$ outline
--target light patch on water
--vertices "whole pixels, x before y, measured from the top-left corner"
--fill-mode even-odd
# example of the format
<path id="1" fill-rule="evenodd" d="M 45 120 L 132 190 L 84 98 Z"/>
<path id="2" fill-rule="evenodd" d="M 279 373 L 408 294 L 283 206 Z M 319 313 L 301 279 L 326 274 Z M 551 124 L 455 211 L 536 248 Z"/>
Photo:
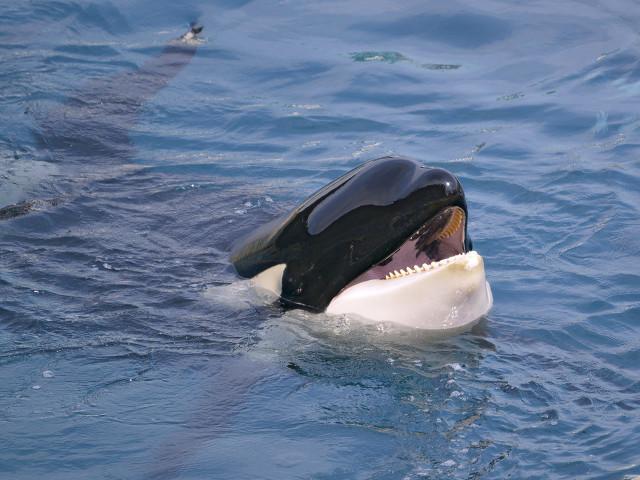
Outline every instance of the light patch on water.
<path id="1" fill-rule="evenodd" d="M 615 86 L 626 95 L 633 97 L 640 93 L 640 81 L 629 82 L 624 78 L 618 78 L 611 83 Z"/>
<path id="2" fill-rule="evenodd" d="M 441 71 L 454 70 L 460 69 L 462 65 L 456 64 L 450 64 L 430 63 L 425 63 L 427 64 L 423 64 L 420 66 L 428 70 L 437 70 Z"/>
<path id="3" fill-rule="evenodd" d="M 273 197 L 265 196 L 266 197 L 257 198 L 252 201 L 248 199 L 243 201 L 241 206 L 237 207 L 233 209 L 233 213 L 238 216 L 243 216 L 247 214 L 251 210 L 263 208 L 266 204 L 270 204 L 274 203 Z"/>
<path id="4" fill-rule="evenodd" d="M 322 105 L 318 104 L 292 104 L 288 106 L 293 109 L 312 110 L 317 110 L 322 108 Z"/>
<path id="5" fill-rule="evenodd" d="M 58 174 L 59 170 L 56 165 L 46 162 L 23 158 L 24 159 L 17 159 L 0 158 L 0 207 L 29 199 L 29 192 L 42 182 Z"/>
<path id="6" fill-rule="evenodd" d="M 302 145 L 301 147 L 304 148 L 315 148 L 321 145 L 321 142 L 316 140 L 312 141 L 305 141 Z"/>
<path id="7" fill-rule="evenodd" d="M 457 371 L 462 371 L 465 369 L 458 363 L 453 363 L 446 365 L 452 369 L 452 370 Z"/>
<path id="8" fill-rule="evenodd" d="M 601 54 L 596 58 L 596 62 L 600 62 L 611 55 L 618 52 L 621 49 L 615 49 Z"/>
<path id="9" fill-rule="evenodd" d="M 353 158 L 358 158 L 375 150 L 382 145 L 382 142 L 378 141 L 369 140 L 365 140 L 361 142 L 361 146 L 351 154 Z"/>
<path id="10" fill-rule="evenodd" d="M 378 52 L 374 51 L 366 51 L 362 52 L 356 52 L 349 54 L 354 62 L 381 62 L 393 64 L 402 61 L 409 61 L 411 60 L 399 52 L 389 51 L 382 51 Z"/>
<path id="11" fill-rule="evenodd" d="M 461 64 L 439 63 L 420 63 L 398 52 L 392 51 L 366 51 L 362 52 L 356 52 L 349 54 L 354 62 L 375 63 L 381 63 L 394 64 L 400 62 L 406 62 L 427 70 L 444 71 L 456 70 L 460 68 Z"/>
<path id="12" fill-rule="evenodd" d="M 259 291 L 253 287 L 250 280 L 238 280 L 228 284 L 208 286 L 203 293 L 204 297 L 232 311 L 237 312 L 252 309 L 257 305 L 263 305 L 276 299 L 266 291 Z"/>
<path id="13" fill-rule="evenodd" d="M 593 128 L 593 132 L 594 136 L 598 136 L 606 133 L 608 129 L 608 114 L 603 111 L 599 111 L 596 117 L 596 122 Z"/>

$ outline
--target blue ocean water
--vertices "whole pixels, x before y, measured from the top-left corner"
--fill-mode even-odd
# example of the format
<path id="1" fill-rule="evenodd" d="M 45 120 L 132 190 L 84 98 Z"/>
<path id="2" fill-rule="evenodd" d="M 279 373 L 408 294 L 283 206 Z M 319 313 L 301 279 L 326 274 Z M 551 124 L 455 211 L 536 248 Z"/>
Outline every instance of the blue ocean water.
<path id="1" fill-rule="evenodd" d="M 0 223 L 0 478 L 7 479 L 340 479 L 546 478 L 624 479 L 640 473 L 640 9 L 634 0 L 551 2 L 287 1 L 33 1 L 0 4 L 0 206 L 27 200 L 35 202 L 31 213 Z M 236 238 L 291 208 L 316 189 L 364 161 L 388 154 L 406 155 L 458 174 L 466 190 L 474 246 L 483 255 L 496 302 L 491 314 L 469 333 L 441 340 L 302 313 L 248 302 L 227 259 Z M 190 62 L 163 87 L 140 102 L 134 116 L 104 107 L 99 91 L 117 97 L 137 90 L 125 75 L 159 55 L 167 41 L 180 35 L 194 19 L 204 25 L 204 40 Z M 59 127 L 68 139 L 109 137 L 123 149 L 102 151 L 96 146 L 54 156 L 47 142 Z"/>

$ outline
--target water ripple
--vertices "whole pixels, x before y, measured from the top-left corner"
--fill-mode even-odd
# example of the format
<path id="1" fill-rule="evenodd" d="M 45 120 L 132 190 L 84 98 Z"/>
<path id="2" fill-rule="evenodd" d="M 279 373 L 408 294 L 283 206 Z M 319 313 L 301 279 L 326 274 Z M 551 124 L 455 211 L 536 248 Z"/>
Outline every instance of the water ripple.
<path id="1" fill-rule="evenodd" d="M 638 10 L 631 2 L 604 5 L 576 2 L 511 5 L 459 3 L 426 7 L 420 2 L 279 3 L 153 4 L 54 1 L 0 6 L 0 103 L 5 119 L 0 137 L 0 207 L 24 201 L 30 213 L 0 222 L 0 420 L 7 445 L 0 453 L 0 474 L 12 478 L 340 478 L 623 478 L 638 475 L 640 386 L 638 235 L 640 162 Z M 383 325 L 363 326 L 351 321 L 257 305 L 228 263 L 228 253 L 237 238 L 295 206 L 307 195 L 366 159 L 393 153 L 412 156 L 460 175 L 468 197 L 473 244 L 484 255 L 496 307 L 473 331 L 455 338 L 435 339 Z M 129 74 L 196 19 L 203 23 L 208 36 L 191 63 L 168 85 L 141 105 L 127 98 Z M 95 91 L 105 88 L 113 94 L 106 111 Z M 64 148 L 70 138 L 92 148 Z"/>

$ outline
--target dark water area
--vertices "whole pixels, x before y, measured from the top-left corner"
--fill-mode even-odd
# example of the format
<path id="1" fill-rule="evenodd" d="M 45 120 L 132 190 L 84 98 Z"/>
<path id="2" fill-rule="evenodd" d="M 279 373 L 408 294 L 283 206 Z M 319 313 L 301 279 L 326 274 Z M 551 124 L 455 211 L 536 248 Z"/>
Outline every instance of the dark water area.
<path id="1" fill-rule="evenodd" d="M 591 2 L 289 2 L 70 2 L 62 1 L 4 2 L 0 7 L 0 207 L 27 201 L 29 213 L 0 220 L 0 474 L 2 479 L 170 479 L 338 479 L 547 478 L 624 479 L 640 474 L 640 7 L 635 1 Z M 227 261 L 230 248 L 240 236 L 293 207 L 318 188 L 366 160 L 389 154 L 409 156 L 458 174 L 466 190 L 474 246 L 483 256 L 495 303 L 491 313 L 469 333 L 436 341 L 419 334 L 254 303 Z M 191 59 L 164 79 L 156 66 L 167 41 L 182 34 L 194 19 L 204 25 L 203 41 Z M 137 83 L 132 72 L 147 67 L 147 82 Z"/>

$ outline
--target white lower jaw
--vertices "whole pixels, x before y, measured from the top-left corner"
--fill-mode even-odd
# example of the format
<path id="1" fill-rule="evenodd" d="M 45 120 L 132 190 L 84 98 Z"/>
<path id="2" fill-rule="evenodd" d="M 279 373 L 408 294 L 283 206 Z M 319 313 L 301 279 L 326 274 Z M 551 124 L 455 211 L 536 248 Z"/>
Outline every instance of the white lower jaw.
<path id="1" fill-rule="evenodd" d="M 333 315 L 347 314 L 356 316 L 362 319 L 377 322 L 391 322 L 415 328 L 441 332 L 463 330 L 472 326 L 491 309 L 493 301 L 490 286 L 486 280 L 482 256 L 473 251 L 448 260 L 441 266 L 428 270 L 388 280 L 372 280 L 360 283 L 348 288 L 335 297 L 328 306 L 326 312 Z"/>

